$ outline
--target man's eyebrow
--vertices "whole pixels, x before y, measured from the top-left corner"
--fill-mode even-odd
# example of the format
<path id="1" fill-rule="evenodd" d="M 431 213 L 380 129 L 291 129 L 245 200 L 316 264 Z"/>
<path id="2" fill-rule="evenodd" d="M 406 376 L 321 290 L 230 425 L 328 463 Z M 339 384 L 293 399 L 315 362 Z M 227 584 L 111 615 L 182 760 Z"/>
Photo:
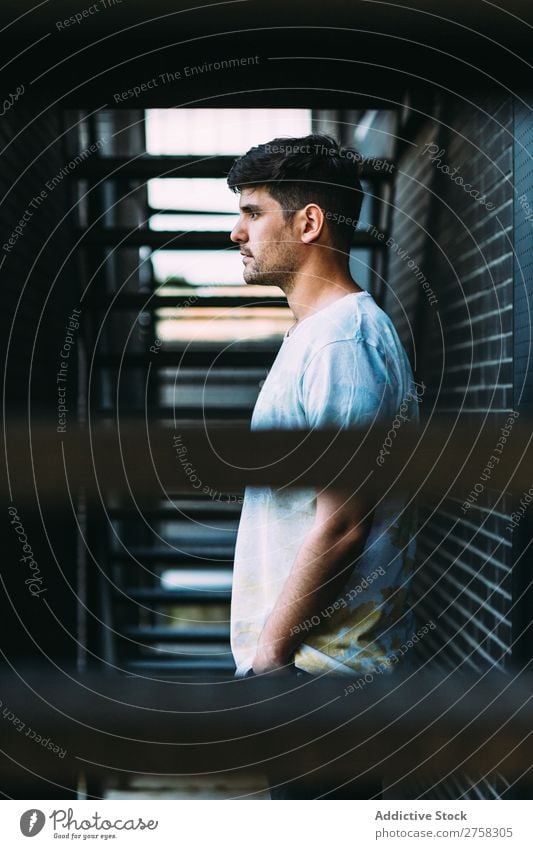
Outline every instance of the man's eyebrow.
<path id="1" fill-rule="evenodd" d="M 260 211 L 261 207 L 259 205 L 253 204 L 246 204 L 241 206 L 240 207 L 240 211 L 243 212 L 256 212 Z"/>

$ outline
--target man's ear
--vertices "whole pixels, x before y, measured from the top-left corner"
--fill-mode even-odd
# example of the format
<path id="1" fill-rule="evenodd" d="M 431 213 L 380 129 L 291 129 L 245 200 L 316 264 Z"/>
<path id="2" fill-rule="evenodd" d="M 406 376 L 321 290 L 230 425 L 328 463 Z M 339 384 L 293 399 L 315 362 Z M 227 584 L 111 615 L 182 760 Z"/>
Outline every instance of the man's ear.
<path id="1" fill-rule="evenodd" d="M 303 242 L 309 244 L 318 240 L 323 232 L 325 225 L 325 216 L 321 207 L 314 203 L 310 203 L 297 213 L 299 216 L 299 225 L 301 229 L 300 237 Z"/>

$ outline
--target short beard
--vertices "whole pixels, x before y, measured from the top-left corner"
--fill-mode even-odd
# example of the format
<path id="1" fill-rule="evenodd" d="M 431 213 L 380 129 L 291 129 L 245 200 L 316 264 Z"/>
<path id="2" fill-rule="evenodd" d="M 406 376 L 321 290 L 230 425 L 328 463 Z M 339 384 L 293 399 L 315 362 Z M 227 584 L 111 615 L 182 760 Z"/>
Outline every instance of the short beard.
<path id="1" fill-rule="evenodd" d="M 278 286 L 286 294 L 290 293 L 294 287 L 298 269 L 294 254 L 287 249 L 280 250 L 277 246 L 267 260 L 253 258 L 253 269 L 245 267 L 243 273 L 244 281 L 250 285 L 259 285 Z"/>

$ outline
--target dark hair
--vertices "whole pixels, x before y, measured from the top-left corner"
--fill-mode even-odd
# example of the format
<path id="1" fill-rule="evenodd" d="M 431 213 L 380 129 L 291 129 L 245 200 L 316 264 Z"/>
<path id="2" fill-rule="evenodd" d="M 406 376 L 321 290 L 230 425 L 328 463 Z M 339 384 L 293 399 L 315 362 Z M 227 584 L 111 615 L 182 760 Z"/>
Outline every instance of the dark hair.
<path id="1" fill-rule="evenodd" d="M 285 219 L 290 220 L 296 211 L 309 203 L 317 203 L 325 212 L 332 243 L 341 250 L 348 250 L 359 217 L 364 194 L 359 180 L 362 156 L 354 150 L 340 147 L 338 142 L 328 135 L 311 134 L 300 138 L 278 138 L 252 148 L 235 161 L 227 177 L 228 186 L 236 193 L 249 186 L 264 186 L 268 192 L 283 208 Z"/>

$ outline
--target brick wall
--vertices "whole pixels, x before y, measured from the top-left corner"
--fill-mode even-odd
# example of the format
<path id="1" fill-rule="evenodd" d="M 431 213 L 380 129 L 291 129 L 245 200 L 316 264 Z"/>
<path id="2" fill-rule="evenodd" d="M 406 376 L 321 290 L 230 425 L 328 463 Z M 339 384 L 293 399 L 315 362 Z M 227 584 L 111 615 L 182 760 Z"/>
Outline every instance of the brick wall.
<path id="1" fill-rule="evenodd" d="M 421 416 L 485 414 L 503 424 L 513 403 L 513 259 L 511 238 L 513 218 L 512 154 L 513 148 L 513 104 L 510 97 L 479 96 L 475 103 L 439 94 L 433 108 L 434 121 L 416 121 L 416 133 L 409 138 L 398 161 L 387 295 L 384 303 L 412 357 L 417 379 L 426 383 Z M 510 502 L 490 489 L 490 481 L 472 505 L 463 510 L 463 499 L 446 498 L 423 504 L 418 542 L 418 566 L 415 579 L 415 597 L 421 622 L 432 620 L 439 626 L 420 643 L 420 657 L 446 669 L 461 667 L 466 669 L 507 668 L 511 653 L 511 583 L 512 549 L 507 526 Z M 463 774 L 443 781 L 412 783 L 412 795 L 424 798 L 493 798 L 506 792 L 506 781 L 495 775 L 477 781 Z M 459 174 L 471 189 L 454 182 Z M 430 301 L 428 285 L 436 300 Z"/>

